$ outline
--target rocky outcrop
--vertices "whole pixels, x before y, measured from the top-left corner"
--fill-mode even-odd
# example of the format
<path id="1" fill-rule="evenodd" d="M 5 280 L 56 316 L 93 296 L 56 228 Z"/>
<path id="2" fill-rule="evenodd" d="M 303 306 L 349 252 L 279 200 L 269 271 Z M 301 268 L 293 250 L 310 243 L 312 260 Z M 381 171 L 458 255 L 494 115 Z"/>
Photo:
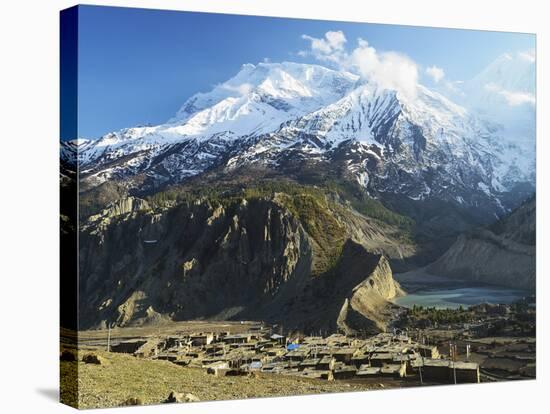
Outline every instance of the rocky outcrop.
<path id="1" fill-rule="evenodd" d="M 104 209 L 100 213 L 93 215 L 88 218 L 88 221 L 92 222 L 96 222 L 102 220 L 105 225 L 105 221 L 109 219 L 117 216 L 124 215 L 130 213 L 149 209 L 149 206 L 146 200 L 130 196 L 115 201 L 111 203 Z"/>
<path id="2" fill-rule="evenodd" d="M 328 332 L 365 333 L 377 333 L 386 330 L 398 307 L 391 303 L 390 299 L 403 293 L 397 282 L 393 278 L 392 272 L 388 261 L 383 255 L 369 253 L 364 246 L 348 239 L 335 266 L 322 275 L 308 279 L 302 291 L 296 291 L 286 302 L 278 303 L 276 308 L 270 307 L 271 313 L 260 315 L 265 319 L 278 321 L 290 327 L 310 333 Z"/>
<path id="3" fill-rule="evenodd" d="M 348 334 L 363 332 L 376 332 L 385 331 L 388 322 L 392 317 L 393 306 L 390 300 L 404 293 L 397 282 L 393 278 L 392 271 L 388 261 L 383 255 L 370 255 L 362 246 L 348 243 L 344 252 L 339 271 L 344 278 L 344 274 L 351 275 L 352 280 L 359 281 L 351 290 L 345 299 L 338 315 L 337 322 L 338 329 Z"/>
<path id="4" fill-rule="evenodd" d="M 120 326 L 162 323 L 169 320 L 210 319 L 260 319 L 283 324 L 287 327 L 310 331 L 320 330 L 375 331 L 383 330 L 389 316 L 389 300 L 400 292 L 384 254 L 370 254 L 364 246 L 375 245 L 376 238 L 383 240 L 384 227 L 370 232 L 374 236 L 369 240 L 367 230 L 376 227 L 357 214 L 351 222 L 342 211 L 335 215 L 323 202 L 305 203 L 306 208 L 299 211 L 297 202 L 287 206 L 284 198 L 278 194 L 274 197 L 235 197 L 217 201 L 200 198 L 163 208 L 153 208 L 137 199 L 118 201 L 81 225 L 80 237 L 80 329 L 100 327 L 112 322 Z M 398 244 L 391 240 L 377 247 L 382 251 L 388 246 Z M 338 318 L 346 302 L 347 314 Z"/>
<path id="5" fill-rule="evenodd" d="M 455 242 L 439 259 L 427 267 L 427 271 L 433 274 L 484 283 L 534 291 L 536 279 L 535 237 L 536 220 L 536 202 L 533 198 L 510 214 L 489 227 L 459 236 Z"/>

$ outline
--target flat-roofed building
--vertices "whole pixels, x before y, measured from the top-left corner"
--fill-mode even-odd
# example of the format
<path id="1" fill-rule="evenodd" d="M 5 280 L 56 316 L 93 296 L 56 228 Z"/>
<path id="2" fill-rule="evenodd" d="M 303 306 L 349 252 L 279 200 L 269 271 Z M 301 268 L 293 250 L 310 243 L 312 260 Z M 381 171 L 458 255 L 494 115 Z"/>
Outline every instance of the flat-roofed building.
<path id="1" fill-rule="evenodd" d="M 214 338 L 214 334 L 212 333 L 202 333 L 198 334 L 193 334 L 189 336 L 189 342 L 190 342 L 192 346 L 200 346 L 207 345 L 213 342 Z"/>
<path id="2" fill-rule="evenodd" d="M 272 357 L 278 357 L 283 355 L 288 351 L 284 348 L 280 347 L 274 347 L 266 349 L 263 351 L 267 356 Z"/>
<path id="3" fill-rule="evenodd" d="M 315 367 L 319 364 L 320 360 L 320 358 L 307 358 L 300 362 L 300 368 L 303 369 L 315 369 Z"/>
<path id="4" fill-rule="evenodd" d="M 250 342 L 253 336 L 251 333 L 242 333 L 244 334 L 240 334 L 228 335 L 222 338 L 222 341 L 227 344 L 241 344 Z"/>
<path id="5" fill-rule="evenodd" d="M 347 363 L 351 362 L 351 360 L 354 355 L 357 351 L 357 349 L 353 348 L 342 348 L 335 350 L 332 354 L 332 356 L 338 361 Z"/>
<path id="6" fill-rule="evenodd" d="M 285 345 L 286 343 L 286 336 L 278 334 L 272 334 L 270 337 L 269 336 L 270 340 L 279 345 Z"/>
<path id="7" fill-rule="evenodd" d="M 310 350 L 305 348 L 298 348 L 287 352 L 284 356 L 284 358 L 293 361 L 300 361 L 300 362 L 307 358 L 310 352 Z"/>
<path id="8" fill-rule="evenodd" d="M 350 363 L 357 367 L 360 367 L 361 365 L 368 364 L 370 360 L 371 354 L 367 353 L 362 353 L 362 352 L 354 355 L 351 359 Z"/>
<path id="9" fill-rule="evenodd" d="M 381 367 L 373 367 L 366 365 L 361 365 L 356 374 L 357 377 L 362 377 L 367 378 L 380 376 Z"/>
<path id="10" fill-rule="evenodd" d="M 336 360 L 331 356 L 323 356 L 323 357 L 319 359 L 319 363 L 317 364 L 316 369 L 323 370 L 331 370 L 333 369 L 336 362 Z"/>
<path id="11" fill-rule="evenodd" d="M 480 379 L 479 364 L 472 362 L 464 362 L 458 361 L 450 364 L 450 369 L 453 370 L 453 364 L 456 371 L 456 375 L 457 383 L 479 383 Z"/>
<path id="12" fill-rule="evenodd" d="M 334 380 L 342 379 L 346 379 L 353 378 L 357 372 L 357 368 L 353 366 L 345 365 L 341 363 L 335 365 L 334 369 L 332 371 Z"/>
<path id="13" fill-rule="evenodd" d="M 382 353 L 375 353 L 371 355 L 370 360 L 370 365 L 372 366 L 381 367 L 388 364 L 392 363 L 394 354 L 388 353 L 384 353 L 380 352 Z"/>
<path id="14" fill-rule="evenodd" d="M 122 341 L 116 344 L 110 346 L 110 351 L 118 353 L 127 353 L 132 354 L 144 345 L 148 341 L 139 339 L 133 339 L 135 340 Z"/>
<path id="15" fill-rule="evenodd" d="M 423 377 L 427 380 L 436 381 L 444 383 L 454 383 L 455 374 L 457 383 L 477 383 L 480 381 L 479 374 L 479 364 L 472 362 L 451 361 L 440 359 L 424 359 L 418 363 L 422 370 Z"/>
<path id="16" fill-rule="evenodd" d="M 388 376 L 397 378 L 401 378 L 406 376 L 406 365 L 403 363 L 399 364 L 387 364 L 381 367 L 380 370 L 380 374 L 383 376 Z"/>

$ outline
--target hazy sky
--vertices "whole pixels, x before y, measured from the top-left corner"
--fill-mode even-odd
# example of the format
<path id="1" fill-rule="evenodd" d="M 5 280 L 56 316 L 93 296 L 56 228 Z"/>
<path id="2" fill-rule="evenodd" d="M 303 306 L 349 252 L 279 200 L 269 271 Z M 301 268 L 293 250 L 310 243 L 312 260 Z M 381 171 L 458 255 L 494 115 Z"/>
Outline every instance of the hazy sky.
<path id="1" fill-rule="evenodd" d="M 418 81 L 429 85 L 442 79 L 451 82 L 470 79 L 501 54 L 535 50 L 535 36 L 523 34 L 356 23 L 350 23 L 199 13 L 91 6 L 79 6 L 79 103 L 79 137 L 96 138 L 110 131 L 138 125 L 163 123 L 173 116 L 186 99 L 196 92 L 205 91 L 235 75 L 244 63 L 292 61 L 334 65 L 333 57 L 340 55 L 350 57 L 358 48 L 365 52 L 374 47 L 378 56 L 389 60 L 393 55 L 384 52 L 398 52 L 397 58 L 413 61 L 418 69 Z"/>

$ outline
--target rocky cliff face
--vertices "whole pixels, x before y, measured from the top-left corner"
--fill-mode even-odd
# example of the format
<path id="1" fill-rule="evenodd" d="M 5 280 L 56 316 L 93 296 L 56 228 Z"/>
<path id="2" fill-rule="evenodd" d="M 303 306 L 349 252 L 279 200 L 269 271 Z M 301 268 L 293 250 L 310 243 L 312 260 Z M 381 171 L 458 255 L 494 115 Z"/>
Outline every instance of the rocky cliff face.
<path id="1" fill-rule="evenodd" d="M 535 290 L 536 262 L 535 256 L 536 250 L 535 242 L 536 222 L 536 200 L 532 198 L 509 215 L 498 221 L 490 227 L 461 235 L 445 254 L 427 268 L 430 273 L 473 281 L 529 290 Z"/>
<path id="2" fill-rule="evenodd" d="M 122 325 L 130 323 L 145 323 L 163 317 L 174 319 L 217 318 L 223 319 L 235 316 L 244 310 L 243 304 L 254 306 L 284 293 L 284 289 L 300 279 L 311 265 L 310 246 L 299 223 L 289 214 L 273 203 L 257 201 L 250 204 L 244 200 L 226 207 L 199 201 L 162 212 L 134 212 L 102 218 L 87 227 L 81 237 L 81 298 L 87 299 L 83 309 L 84 324 L 92 326 L 101 321 L 114 321 Z"/>
<path id="3" fill-rule="evenodd" d="M 353 286 L 345 298 L 337 318 L 337 325 L 339 329 L 347 334 L 362 332 L 375 332 L 385 330 L 388 320 L 392 318 L 392 311 L 394 307 L 389 301 L 397 296 L 404 294 L 399 285 L 393 278 L 392 271 L 388 262 L 384 256 L 370 255 L 359 245 L 349 245 L 345 251 L 339 271 L 342 275 L 351 275 L 354 280 L 351 285 L 358 281 L 357 285 Z"/>
<path id="4" fill-rule="evenodd" d="M 352 216 L 320 201 L 304 201 L 280 193 L 272 197 L 237 197 L 221 200 L 198 199 L 154 208 L 144 200 L 129 198 L 117 201 L 82 222 L 80 236 L 80 329 L 104 326 L 108 322 L 123 326 L 157 323 L 167 320 L 210 319 L 261 319 L 283 323 L 286 327 L 307 330 L 384 330 L 389 299 L 399 293 L 399 288 L 393 280 L 388 262 L 382 253 L 400 256 L 407 254 L 407 246 L 400 251 L 389 227 L 368 218 L 356 212 Z M 378 246 L 379 254 L 368 253 L 364 246 Z M 349 308 L 348 315 L 339 316 L 344 305 Z"/>

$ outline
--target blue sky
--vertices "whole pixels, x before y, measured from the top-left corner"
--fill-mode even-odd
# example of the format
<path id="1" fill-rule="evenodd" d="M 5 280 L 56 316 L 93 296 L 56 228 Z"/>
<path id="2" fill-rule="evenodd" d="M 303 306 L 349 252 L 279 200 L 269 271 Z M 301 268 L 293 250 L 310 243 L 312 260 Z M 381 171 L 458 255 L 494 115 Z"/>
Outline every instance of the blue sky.
<path id="1" fill-rule="evenodd" d="M 312 53 L 302 54 L 298 52 L 310 49 L 311 44 L 303 35 L 321 39 L 327 31 L 343 31 L 349 48 L 355 47 L 357 38 L 364 39 L 379 52 L 396 51 L 406 55 L 422 69 L 435 65 L 444 70 L 446 79 L 462 80 L 471 78 L 501 54 L 535 49 L 535 36 L 524 34 L 355 23 L 167 11 L 91 6 L 79 6 L 79 102 L 79 137 L 96 138 L 110 131 L 138 125 L 163 123 L 173 116 L 186 99 L 196 92 L 210 90 L 216 84 L 224 81 L 236 74 L 243 63 L 257 63 L 267 59 L 277 61 L 319 62 Z M 421 70 L 420 81 L 425 84 L 431 81 Z"/>

